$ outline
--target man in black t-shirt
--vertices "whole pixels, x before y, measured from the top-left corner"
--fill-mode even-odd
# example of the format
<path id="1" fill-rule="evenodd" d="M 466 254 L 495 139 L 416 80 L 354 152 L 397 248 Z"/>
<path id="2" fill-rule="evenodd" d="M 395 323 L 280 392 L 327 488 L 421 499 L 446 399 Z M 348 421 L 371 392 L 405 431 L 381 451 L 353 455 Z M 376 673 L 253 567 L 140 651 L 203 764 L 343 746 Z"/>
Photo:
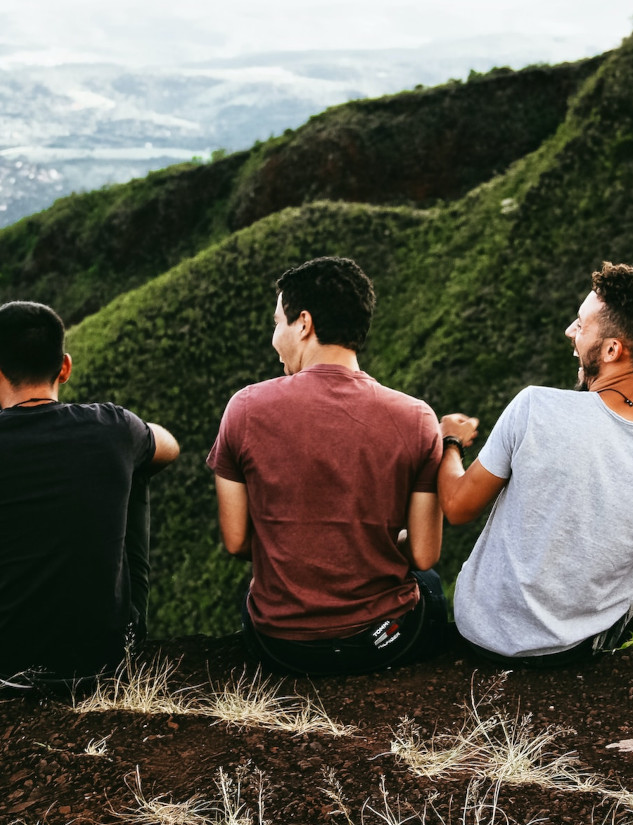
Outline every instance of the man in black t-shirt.
<path id="1" fill-rule="evenodd" d="M 89 675 L 116 667 L 132 637 L 144 634 L 148 589 L 148 477 L 178 457 L 179 446 L 171 434 L 159 425 L 146 423 L 131 412 L 113 404 L 63 404 L 58 401 L 58 386 L 68 380 L 72 366 L 70 356 L 64 352 L 64 326 L 51 308 L 31 302 L 11 302 L 0 307 L 0 557 L 0 674 L 11 682 L 14 674 L 39 670 L 51 677 L 72 678 Z"/>

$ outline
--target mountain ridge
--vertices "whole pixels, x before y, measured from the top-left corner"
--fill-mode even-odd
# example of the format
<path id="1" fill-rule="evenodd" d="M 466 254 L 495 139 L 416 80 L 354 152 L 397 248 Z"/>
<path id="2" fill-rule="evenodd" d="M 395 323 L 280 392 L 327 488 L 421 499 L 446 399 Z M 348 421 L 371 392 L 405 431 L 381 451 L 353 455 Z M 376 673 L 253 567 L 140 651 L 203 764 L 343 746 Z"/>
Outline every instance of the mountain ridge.
<path id="1" fill-rule="evenodd" d="M 356 99 L 395 93 L 407 88 L 436 86 L 453 77 L 464 81 L 470 71 L 487 72 L 495 65 L 522 66 L 558 62 L 573 54 L 594 54 L 600 50 L 583 44 L 565 46 L 554 39 L 535 39 L 513 34 L 431 42 L 420 48 L 270 52 L 230 58 L 207 57 L 205 61 L 154 65 L 87 62 L 40 64 L 0 55 L 0 228 L 49 206 L 57 198 L 144 176 L 150 171 L 197 157 L 208 158 L 216 151 L 233 152 L 247 149 L 255 142 L 300 126 L 307 118 L 329 107 Z"/>
<path id="2" fill-rule="evenodd" d="M 605 58 L 601 56 L 573 64 L 516 71 L 498 70 L 483 76 L 474 75 L 468 84 L 457 83 L 347 104 L 327 110 L 298 129 L 209 164 L 185 164 L 149 174 L 147 178 L 58 201 L 53 207 L 0 231 L 0 300 L 14 293 L 17 284 L 27 282 L 32 295 L 49 302 L 54 294 L 61 312 L 70 324 L 101 306 L 121 290 L 132 288 L 174 265 L 183 256 L 195 254 L 212 241 L 284 207 L 325 198 L 427 207 L 437 199 L 453 199 L 538 145 L 565 117 L 568 98 Z M 519 111 L 522 120 L 504 125 L 502 135 L 491 132 L 488 119 L 515 120 Z M 481 145 L 460 137 L 458 123 L 464 121 Z M 443 146 L 443 136 L 452 131 L 452 147 Z M 138 248 L 129 256 L 130 234 Z M 123 227 L 127 237 L 119 243 L 119 228 Z"/>

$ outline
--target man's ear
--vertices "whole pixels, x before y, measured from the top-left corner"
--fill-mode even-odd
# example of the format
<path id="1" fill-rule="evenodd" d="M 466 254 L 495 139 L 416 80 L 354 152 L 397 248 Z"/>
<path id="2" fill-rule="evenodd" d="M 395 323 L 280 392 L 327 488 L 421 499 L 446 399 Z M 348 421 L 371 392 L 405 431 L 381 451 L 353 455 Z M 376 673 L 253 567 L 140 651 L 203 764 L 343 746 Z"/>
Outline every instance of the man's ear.
<path id="1" fill-rule="evenodd" d="M 602 358 L 605 363 L 614 362 L 618 360 L 623 356 L 625 348 L 621 340 L 617 338 L 607 338 L 603 341 L 602 348 Z"/>
<path id="2" fill-rule="evenodd" d="M 62 367 L 59 374 L 58 379 L 59 384 L 64 384 L 69 380 L 72 370 L 72 359 L 69 353 L 65 353 L 63 357 Z"/>
<path id="3" fill-rule="evenodd" d="M 300 314 L 297 323 L 300 330 L 300 338 L 303 339 L 309 338 L 314 332 L 314 325 L 310 311 L 304 310 Z"/>

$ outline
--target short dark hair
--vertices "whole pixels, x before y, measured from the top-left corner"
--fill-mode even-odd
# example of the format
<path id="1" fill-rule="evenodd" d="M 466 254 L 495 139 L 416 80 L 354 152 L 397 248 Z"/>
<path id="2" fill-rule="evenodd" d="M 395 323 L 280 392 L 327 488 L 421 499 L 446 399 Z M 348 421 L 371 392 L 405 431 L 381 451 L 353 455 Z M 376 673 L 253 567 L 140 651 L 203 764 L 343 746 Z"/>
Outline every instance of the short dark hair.
<path id="1" fill-rule="evenodd" d="M 602 332 L 605 337 L 611 336 L 623 338 L 629 347 L 633 350 L 633 267 L 626 264 L 619 264 L 615 265 L 610 262 L 604 261 L 601 270 L 592 273 L 592 288 L 605 305 L 602 311 Z"/>
<path id="2" fill-rule="evenodd" d="M 288 323 L 294 323 L 304 309 L 311 314 L 317 339 L 322 345 L 335 344 L 358 352 L 364 344 L 368 333 L 375 305 L 375 294 L 371 280 L 353 260 L 339 257 L 320 257 L 286 271 L 277 281 L 277 291 L 282 294 L 282 304 Z"/>
<path id="3" fill-rule="evenodd" d="M 47 381 L 52 385 L 63 367 L 65 326 L 59 316 L 48 306 L 34 302 L 14 301 L 0 306 L 0 370 L 12 385 L 17 386 Z"/>

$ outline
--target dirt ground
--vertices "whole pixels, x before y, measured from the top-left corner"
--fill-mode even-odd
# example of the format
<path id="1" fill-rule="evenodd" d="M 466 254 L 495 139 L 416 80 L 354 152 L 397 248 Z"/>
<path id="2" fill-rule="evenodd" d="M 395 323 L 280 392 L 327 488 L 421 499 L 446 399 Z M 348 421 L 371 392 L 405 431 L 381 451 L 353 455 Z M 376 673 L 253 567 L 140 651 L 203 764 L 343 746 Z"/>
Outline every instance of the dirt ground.
<path id="1" fill-rule="evenodd" d="M 232 725 L 202 716 L 137 713 L 118 710 L 77 714 L 68 700 L 41 695 L 0 698 L 0 825 L 134 822 L 163 825 L 163 812 L 194 797 L 201 806 L 186 819 L 181 808 L 172 808 L 174 825 L 202 825 L 207 822 L 295 825 L 401 823 L 405 821 L 465 825 L 542 822 L 581 825 L 633 822 L 633 814 L 609 792 L 633 788 L 633 752 L 610 746 L 633 738 L 633 654 L 626 651 L 572 668 L 546 672 L 512 671 L 493 689 L 499 670 L 477 660 L 458 642 L 451 651 L 434 660 L 376 674 L 314 680 L 285 678 L 280 693 L 318 699 L 334 722 L 355 727 L 352 735 L 338 736 L 316 732 L 294 734 L 280 730 Z M 545 761 L 573 751 L 580 771 L 597 776 L 608 793 L 541 787 L 530 782 L 482 780 L 473 785 L 477 765 L 467 760 L 458 770 L 431 778 L 419 777 L 392 749 L 403 716 L 416 722 L 420 741 L 445 746 L 464 725 L 474 701 L 481 719 L 507 714 L 517 725 L 526 713 L 533 733 L 553 731 Z M 200 684 L 206 693 L 240 680 L 247 686 L 255 675 L 255 664 L 247 660 L 240 634 L 222 639 L 198 637 L 148 643 L 145 655 L 151 659 L 158 652 L 179 666 L 171 678 L 171 689 Z M 240 812 L 231 820 L 219 815 L 223 782 L 225 793 L 239 793 Z M 157 800 L 155 814 L 135 820 L 139 782 L 144 800 Z M 85 753 L 91 742 L 100 753 Z M 339 802 L 331 798 L 338 782 Z M 216 803 L 215 813 L 203 803 Z"/>

